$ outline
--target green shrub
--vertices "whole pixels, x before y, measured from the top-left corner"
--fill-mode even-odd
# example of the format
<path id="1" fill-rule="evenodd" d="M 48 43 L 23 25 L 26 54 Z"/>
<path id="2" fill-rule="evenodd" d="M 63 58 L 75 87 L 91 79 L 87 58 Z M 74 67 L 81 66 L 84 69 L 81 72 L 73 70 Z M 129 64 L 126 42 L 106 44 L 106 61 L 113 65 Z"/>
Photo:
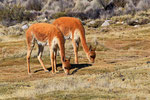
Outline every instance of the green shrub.
<path id="1" fill-rule="evenodd" d="M 124 15 L 120 16 L 115 16 L 111 18 L 112 21 L 117 22 L 119 21 L 120 22 L 124 21 L 125 22 L 131 19 L 133 17 L 130 15 Z"/>
<path id="2" fill-rule="evenodd" d="M 19 22 L 21 22 L 25 20 L 31 20 L 31 13 L 30 12 L 25 10 L 25 8 L 19 5 L 13 5 L 9 6 L 11 5 L 7 5 L 4 7 L 6 8 L 0 9 L 0 21 L 3 22 L 2 24 L 7 22 L 7 26 L 9 26 L 9 23 L 14 22 L 15 22 L 15 24 Z"/>
<path id="3" fill-rule="evenodd" d="M 90 27 L 97 28 L 103 24 L 101 23 L 105 22 L 101 20 L 95 20 L 93 24 L 88 23 L 87 26 Z"/>
<path id="4" fill-rule="evenodd" d="M 42 8 L 42 0 L 28 0 L 26 5 L 26 9 L 29 10 L 33 10 L 40 11 Z"/>
<path id="5" fill-rule="evenodd" d="M 135 17 L 131 19 L 127 22 L 129 26 L 130 25 L 132 26 L 137 25 L 141 25 L 150 23 L 150 21 L 149 17 L 141 16 L 135 16 Z"/>
<path id="6" fill-rule="evenodd" d="M 67 16 L 67 13 L 65 12 L 59 12 L 52 15 L 53 20 L 54 19 L 58 19 L 56 18 Z"/>
<path id="7" fill-rule="evenodd" d="M 124 7 L 126 5 L 127 1 L 125 0 L 113 0 L 113 1 L 115 5 L 115 6 L 120 7 Z"/>
<path id="8" fill-rule="evenodd" d="M 137 14 L 135 15 L 139 16 L 144 17 L 142 16 L 147 17 L 149 17 L 150 15 L 150 10 L 148 11 L 143 11 L 137 12 Z"/>

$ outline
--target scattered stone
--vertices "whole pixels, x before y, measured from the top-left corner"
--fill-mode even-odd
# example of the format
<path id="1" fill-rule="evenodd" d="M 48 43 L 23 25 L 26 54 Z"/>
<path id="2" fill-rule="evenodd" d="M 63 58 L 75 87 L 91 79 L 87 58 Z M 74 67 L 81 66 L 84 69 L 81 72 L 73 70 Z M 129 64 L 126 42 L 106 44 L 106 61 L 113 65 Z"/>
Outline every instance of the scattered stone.
<path id="1" fill-rule="evenodd" d="M 120 22 L 115 23 L 118 24 L 120 24 Z"/>
<path id="2" fill-rule="evenodd" d="M 49 20 L 45 17 L 44 20 L 45 22 Z"/>
<path id="3" fill-rule="evenodd" d="M 99 20 L 95 21 L 97 20 L 93 20 L 88 23 L 87 24 L 88 27 L 92 27 L 95 28 L 99 27 L 102 23 L 103 22 Z"/>
<path id="4" fill-rule="evenodd" d="M 140 21 L 136 20 L 134 21 L 138 23 Z"/>
<path id="5" fill-rule="evenodd" d="M 109 26 L 110 25 L 109 20 L 107 20 L 100 26 Z"/>
<path id="6" fill-rule="evenodd" d="M 124 24 L 126 22 L 123 21 L 120 23 Z"/>
<path id="7" fill-rule="evenodd" d="M 23 30 L 26 30 L 29 26 L 26 24 L 21 27 Z"/>
<path id="8" fill-rule="evenodd" d="M 122 22 L 118 22 L 115 24 L 124 24 L 123 20 Z"/>
<path id="9" fill-rule="evenodd" d="M 134 26 L 135 28 L 140 27 L 140 25 L 136 25 Z"/>
<path id="10" fill-rule="evenodd" d="M 97 22 L 93 21 L 90 21 L 89 24 L 95 24 Z"/>

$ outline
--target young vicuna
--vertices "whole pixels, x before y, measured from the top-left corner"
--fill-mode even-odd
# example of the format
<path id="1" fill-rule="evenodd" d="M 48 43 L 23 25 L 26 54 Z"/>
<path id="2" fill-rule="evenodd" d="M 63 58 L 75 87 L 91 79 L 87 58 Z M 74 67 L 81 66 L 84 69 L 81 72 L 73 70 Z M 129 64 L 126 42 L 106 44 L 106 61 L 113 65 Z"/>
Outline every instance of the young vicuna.
<path id="1" fill-rule="evenodd" d="M 75 63 L 79 64 L 78 63 L 78 50 L 80 39 L 81 41 L 81 43 L 84 50 L 90 62 L 94 63 L 95 57 L 96 57 L 95 48 L 93 50 L 91 46 L 88 48 L 86 41 L 85 35 L 85 31 L 83 26 L 80 20 L 76 18 L 70 17 L 63 17 L 56 19 L 53 23 L 53 25 L 57 26 L 61 31 L 63 34 L 65 38 L 66 39 L 70 39 L 72 40 L 73 48 L 74 46 L 75 59 Z"/>
<path id="2" fill-rule="evenodd" d="M 56 55 L 58 54 L 56 54 L 59 47 L 60 53 L 61 58 L 62 66 L 66 74 L 69 74 L 69 70 L 71 66 L 70 64 L 70 60 L 66 60 L 65 57 L 64 39 L 63 35 L 59 29 L 55 26 L 51 24 L 43 23 L 38 23 L 36 24 L 31 25 L 27 31 L 26 32 L 27 48 L 27 63 L 28 71 L 29 75 L 31 73 L 30 68 L 30 56 L 32 52 L 33 48 L 35 44 L 35 41 L 38 45 L 38 55 L 37 57 L 40 63 L 44 70 L 45 71 L 47 72 L 48 71 L 45 67 L 43 63 L 41 58 L 44 48 L 44 46 L 48 44 L 49 45 L 50 53 L 51 62 L 52 68 L 52 73 L 55 73 L 57 71 L 56 66 Z"/>

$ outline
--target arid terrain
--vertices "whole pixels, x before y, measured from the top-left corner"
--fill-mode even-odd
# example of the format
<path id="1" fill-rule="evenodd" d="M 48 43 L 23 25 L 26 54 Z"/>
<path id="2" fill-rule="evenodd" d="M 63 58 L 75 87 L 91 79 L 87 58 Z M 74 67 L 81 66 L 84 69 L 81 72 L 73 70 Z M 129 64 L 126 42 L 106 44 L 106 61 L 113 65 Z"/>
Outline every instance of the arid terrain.
<path id="1" fill-rule="evenodd" d="M 11 100 L 149 100 L 150 98 L 150 24 L 147 24 L 135 26 L 130 26 L 125 23 L 117 21 L 119 23 L 112 23 L 108 26 L 104 27 L 100 26 L 96 28 L 90 27 L 84 25 L 86 32 L 86 37 L 88 45 L 91 45 L 96 48 L 97 57 L 94 64 L 89 63 L 80 43 L 79 56 L 79 64 L 74 64 L 74 58 L 72 44 L 68 41 L 66 41 L 66 56 L 69 57 L 71 56 L 71 65 L 72 63 L 71 75 L 65 75 L 61 67 L 60 56 L 58 56 L 58 69 L 60 72 L 56 74 L 51 74 L 51 68 L 49 52 L 49 48 L 45 47 L 44 51 L 43 58 L 44 63 L 50 72 L 45 74 L 37 58 L 37 44 L 35 47 L 32 54 L 31 61 L 31 67 L 32 75 L 27 75 L 26 56 L 26 48 L 25 30 L 23 30 L 21 35 L 16 34 L 12 35 L 1 35 L 0 38 L 0 99 Z M 19 30 L 11 30 L 4 26 L 0 26 L 0 32 L 10 32 L 14 33 Z"/>

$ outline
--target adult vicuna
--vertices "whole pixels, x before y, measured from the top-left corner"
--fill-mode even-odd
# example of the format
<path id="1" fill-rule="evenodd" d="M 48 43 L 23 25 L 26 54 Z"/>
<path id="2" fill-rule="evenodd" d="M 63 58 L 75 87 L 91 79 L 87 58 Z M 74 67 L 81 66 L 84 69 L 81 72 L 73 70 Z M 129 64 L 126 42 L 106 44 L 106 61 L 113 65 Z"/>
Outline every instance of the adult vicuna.
<path id="1" fill-rule="evenodd" d="M 85 30 L 80 20 L 76 18 L 70 17 L 62 17 L 57 19 L 53 22 L 53 25 L 57 26 L 61 31 L 63 34 L 65 38 L 66 39 L 70 39 L 72 40 L 73 48 L 74 46 L 75 59 L 75 63 L 78 64 L 78 52 L 79 42 L 81 41 L 82 46 L 90 62 L 94 63 L 96 55 L 95 50 L 97 48 L 92 49 L 91 45 L 89 48 L 87 45 L 85 35 Z"/>
<path id="2" fill-rule="evenodd" d="M 56 58 L 58 47 L 60 51 L 61 60 L 63 68 L 66 74 L 69 74 L 69 68 L 71 67 L 70 62 L 70 60 L 66 60 L 65 57 L 64 39 L 63 35 L 59 29 L 55 26 L 51 24 L 43 23 L 36 23 L 38 24 L 34 24 L 29 27 L 29 28 L 26 32 L 27 51 L 27 63 L 28 71 L 29 75 L 31 73 L 30 66 L 30 56 L 32 52 L 33 48 L 35 44 L 35 41 L 38 45 L 38 55 L 37 57 L 40 63 L 44 70 L 45 71 L 47 72 L 48 71 L 44 65 L 42 60 L 41 58 L 44 48 L 45 45 L 49 44 L 50 54 L 52 69 L 52 73 L 55 73 L 57 71 L 56 66 Z"/>

